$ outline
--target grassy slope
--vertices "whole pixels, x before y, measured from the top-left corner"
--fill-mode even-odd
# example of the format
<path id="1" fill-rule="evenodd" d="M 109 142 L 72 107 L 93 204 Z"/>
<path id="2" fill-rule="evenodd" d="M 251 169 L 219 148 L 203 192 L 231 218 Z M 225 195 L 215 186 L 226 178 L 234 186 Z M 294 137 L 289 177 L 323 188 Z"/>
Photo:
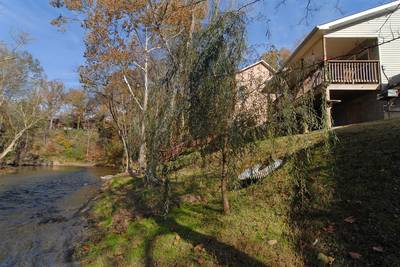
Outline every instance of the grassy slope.
<path id="1" fill-rule="evenodd" d="M 295 153 L 281 169 L 261 182 L 240 190 L 231 191 L 232 214 L 225 216 L 221 215 L 218 190 L 218 168 L 213 165 L 216 160 L 211 159 L 206 171 L 197 165 L 199 161 L 195 154 L 183 157 L 179 161 L 192 163 L 173 174 L 172 193 L 177 200 L 180 195 L 189 192 L 200 199 L 190 202 L 180 201 L 165 220 L 151 214 L 156 207 L 160 189 L 144 189 L 139 178 L 132 179 L 125 177 L 114 179 L 94 205 L 91 214 L 95 227 L 90 241 L 81 248 L 83 263 L 94 266 L 175 266 L 201 265 L 260 266 L 311 266 L 320 265 L 334 257 L 333 266 L 400 266 L 400 211 L 399 206 L 400 174 L 400 121 L 395 120 L 348 127 L 335 130 L 338 140 L 335 146 L 327 147 L 321 144 L 322 134 L 316 133 L 289 138 L 282 138 L 275 142 L 260 142 L 256 150 L 243 157 L 239 167 L 244 167 L 268 156 L 273 150 L 276 157 L 281 155 L 288 148 Z M 349 251 L 361 255 L 357 260 L 350 256 Z"/>

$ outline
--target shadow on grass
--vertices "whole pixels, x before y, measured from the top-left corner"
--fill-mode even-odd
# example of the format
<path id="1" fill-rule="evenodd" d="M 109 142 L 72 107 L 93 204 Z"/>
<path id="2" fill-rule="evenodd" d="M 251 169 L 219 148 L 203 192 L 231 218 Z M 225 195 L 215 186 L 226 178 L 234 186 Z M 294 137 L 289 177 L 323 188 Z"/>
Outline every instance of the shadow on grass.
<path id="1" fill-rule="evenodd" d="M 315 266 L 322 263 L 318 260 L 319 252 L 334 258 L 334 266 L 400 266 L 400 175 L 400 155 L 398 151 L 400 144 L 400 127 L 380 126 L 380 128 L 374 127 L 367 127 L 361 131 L 350 131 L 346 130 L 338 132 L 339 142 L 329 150 L 325 150 L 322 144 L 307 150 L 302 151 L 295 155 L 292 171 L 295 178 L 295 196 L 291 204 L 290 225 L 299 233 L 296 237 L 296 246 L 299 254 L 303 257 L 306 266 Z M 352 257 L 349 252 L 355 252 Z"/>
<path id="2" fill-rule="evenodd" d="M 203 244 L 207 252 L 212 254 L 217 260 L 219 265 L 232 266 L 266 266 L 265 264 L 230 245 L 224 243 L 211 236 L 200 233 L 186 226 L 177 223 L 175 219 L 171 217 L 165 218 L 156 218 L 156 221 L 163 230 L 154 235 L 146 244 L 145 252 L 146 256 L 146 266 L 156 266 L 153 260 L 153 254 L 154 242 L 158 236 L 170 233 L 176 233 L 184 240 L 190 243 L 194 246 L 201 244 Z"/>
<path id="3" fill-rule="evenodd" d="M 144 241 L 145 253 L 145 266 L 157 266 L 157 262 L 154 261 L 154 251 L 156 243 L 158 237 L 169 234 L 178 234 L 184 240 L 189 243 L 194 247 L 200 244 L 202 244 L 207 252 L 217 261 L 217 264 L 227 266 L 266 266 L 264 263 L 239 250 L 233 246 L 222 242 L 212 236 L 201 233 L 188 226 L 183 225 L 176 221 L 176 217 L 183 216 L 188 217 L 193 216 L 192 212 L 197 214 L 201 214 L 207 211 L 207 215 L 199 219 L 199 223 L 206 224 L 218 220 L 218 216 L 223 216 L 220 210 L 210 205 L 190 205 L 190 213 L 184 209 L 179 208 L 165 217 L 159 216 L 157 210 L 159 207 L 152 204 L 160 201 L 152 199 L 153 196 L 156 197 L 161 195 L 162 187 L 155 187 L 151 189 L 146 189 L 140 179 L 134 179 L 129 183 L 132 188 L 128 188 L 123 193 L 119 192 L 120 202 L 120 207 L 130 210 L 137 215 L 144 217 L 153 219 L 157 224 L 159 230 L 150 236 Z"/>

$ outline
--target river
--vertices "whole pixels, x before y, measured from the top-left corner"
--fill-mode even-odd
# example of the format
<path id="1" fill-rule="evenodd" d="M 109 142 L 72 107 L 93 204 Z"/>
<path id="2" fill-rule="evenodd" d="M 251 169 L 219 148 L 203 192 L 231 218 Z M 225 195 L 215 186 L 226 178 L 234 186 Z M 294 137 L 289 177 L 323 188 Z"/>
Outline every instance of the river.
<path id="1" fill-rule="evenodd" d="M 80 264 L 72 262 L 73 246 L 84 238 L 86 223 L 81 211 L 97 193 L 101 183 L 99 176 L 110 174 L 115 171 L 104 168 L 53 167 L 41 167 L 39 168 L 22 168 L 15 174 L 0 175 L 0 267 L 17 266 L 75 266 Z"/>

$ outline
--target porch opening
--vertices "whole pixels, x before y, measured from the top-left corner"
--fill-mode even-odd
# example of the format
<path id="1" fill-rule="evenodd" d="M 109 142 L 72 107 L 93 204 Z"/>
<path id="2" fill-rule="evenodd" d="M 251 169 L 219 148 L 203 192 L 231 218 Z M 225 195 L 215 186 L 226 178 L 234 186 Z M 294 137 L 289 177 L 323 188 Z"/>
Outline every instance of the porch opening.
<path id="1" fill-rule="evenodd" d="M 382 101 L 377 101 L 377 92 L 368 90 L 330 90 L 330 98 L 335 101 L 333 104 L 331 112 L 333 124 L 333 126 L 340 126 L 349 124 L 380 120 L 384 118 L 383 105 Z"/>

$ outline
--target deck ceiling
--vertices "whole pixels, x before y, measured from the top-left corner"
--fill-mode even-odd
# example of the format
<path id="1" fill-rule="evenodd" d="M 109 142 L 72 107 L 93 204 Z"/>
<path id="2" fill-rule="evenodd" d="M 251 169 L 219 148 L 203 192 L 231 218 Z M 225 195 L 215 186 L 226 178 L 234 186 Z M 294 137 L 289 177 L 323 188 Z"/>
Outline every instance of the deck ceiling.
<path id="1" fill-rule="evenodd" d="M 370 93 L 370 90 L 345 90 L 347 91 L 339 90 L 331 90 L 330 93 L 330 98 L 333 100 L 342 100 L 342 101 L 356 98 L 366 94 Z"/>
<path id="2" fill-rule="evenodd" d="M 365 41 L 368 47 L 369 46 L 373 45 L 376 40 L 376 38 L 326 38 L 327 58 L 330 59 L 336 59 L 339 57 L 350 54 L 354 48 L 358 47 L 364 43 Z M 374 58 L 377 59 L 379 58 Z"/>

